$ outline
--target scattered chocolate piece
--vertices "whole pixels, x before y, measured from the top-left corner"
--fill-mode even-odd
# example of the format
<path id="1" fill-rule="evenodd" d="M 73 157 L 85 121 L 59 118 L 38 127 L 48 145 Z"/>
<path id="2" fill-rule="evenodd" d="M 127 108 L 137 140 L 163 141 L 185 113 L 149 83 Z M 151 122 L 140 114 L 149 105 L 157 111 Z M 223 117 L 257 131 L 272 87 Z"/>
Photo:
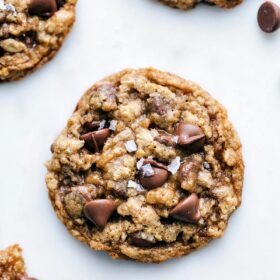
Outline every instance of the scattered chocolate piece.
<path id="1" fill-rule="evenodd" d="M 48 17 L 53 15 L 57 10 L 57 5 L 56 0 L 31 0 L 28 9 L 29 13 L 33 15 L 44 16 Z"/>
<path id="2" fill-rule="evenodd" d="M 192 124 L 185 124 L 181 122 L 178 126 L 177 128 L 178 142 L 179 145 L 187 149 L 192 152 L 197 152 L 202 149 L 203 146 L 205 142 L 205 135 L 200 127 L 197 126 Z"/>
<path id="3" fill-rule="evenodd" d="M 197 195 L 193 193 L 188 197 L 181 201 L 176 207 L 172 209 L 169 215 L 175 219 L 186 222 L 193 223 L 197 223 L 201 217 L 201 215 L 199 209 L 199 199 Z"/>
<path id="4" fill-rule="evenodd" d="M 107 128 L 104 129 L 88 133 L 85 134 L 80 137 L 80 139 L 85 141 L 85 145 L 84 146 L 90 151 L 95 153 L 100 151 L 103 147 L 110 135 L 110 130 Z"/>
<path id="5" fill-rule="evenodd" d="M 263 31 L 267 33 L 271 33 L 277 30 L 280 26 L 280 9 L 278 5 L 270 1 L 265 1 L 267 2 L 263 3 L 259 9 L 258 14 L 258 18 L 257 16 L 259 26 L 262 30 Z"/>
<path id="6" fill-rule="evenodd" d="M 135 233 L 131 235 L 130 234 L 129 241 L 130 243 L 135 246 L 139 247 L 148 248 L 154 246 L 156 242 L 154 238 L 155 237 L 148 239 L 149 238 L 144 238 L 142 233 L 140 232 L 136 233 Z"/>
<path id="7" fill-rule="evenodd" d="M 92 222 L 95 224 L 98 229 L 102 230 L 104 229 L 106 225 L 108 220 L 117 207 L 116 203 L 112 200 L 106 199 L 97 199 L 99 200 L 94 200 L 86 203 L 84 207 L 84 213 L 87 218 Z"/>
<path id="8" fill-rule="evenodd" d="M 150 159 L 145 159 L 141 168 L 140 180 L 139 180 L 141 185 L 146 188 L 149 189 L 160 187 L 166 182 L 168 178 L 168 174 L 167 167 L 162 164 L 157 162 L 157 161 Z M 143 169 L 146 165 L 150 165 L 152 167 L 153 173 L 154 174 L 148 174 L 143 173 Z"/>

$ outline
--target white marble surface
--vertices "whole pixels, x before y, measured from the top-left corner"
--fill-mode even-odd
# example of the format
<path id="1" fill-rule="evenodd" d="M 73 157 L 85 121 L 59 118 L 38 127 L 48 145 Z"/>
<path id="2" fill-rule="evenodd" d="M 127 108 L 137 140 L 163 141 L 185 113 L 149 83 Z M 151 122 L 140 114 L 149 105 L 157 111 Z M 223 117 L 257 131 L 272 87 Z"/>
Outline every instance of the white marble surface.
<path id="1" fill-rule="evenodd" d="M 1 193 L 0 198 L 0 249 L 17 242 L 23 246 L 29 273 L 41 280 L 65 280 L 112 279 L 135 280 L 150 279 L 249 280 L 279 279 L 280 268 L 279 264 L 280 208 L 279 162 L 280 152 L 279 142 L 280 130 L 280 32 L 269 35 L 261 33 L 256 23 L 256 12 L 262 0 L 245 0 L 244 4 L 233 10 L 227 11 L 202 5 L 189 12 L 174 10 L 149 0 L 85 0 L 80 0 L 77 9 L 77 23 L 61 51 L 53 61 L 23 81 L 0 85 L 0 127 L 1 131 L 0 146 Z M 49 146 L 65 124 L 81 94 L 94 82 L 105 76 L 127 67 L 139 67 L 152 66 L 175 73 L 197 82 L 210 92 L 228 108 L 229 115 L 239 133 L 244 145 L 244 157 L 246 164 L 246 176 L 242 206 L 234 215 L 224 238 L 213 242 L 205 248 L 187 257 L 159 265 L 145 265 L 123 261 L 113 261 L 104 253 L 94 252 L 71 237 L 55 216 L 48 199 L 44 181 L 45 169 L 43 163 L 50 158 Z"/>

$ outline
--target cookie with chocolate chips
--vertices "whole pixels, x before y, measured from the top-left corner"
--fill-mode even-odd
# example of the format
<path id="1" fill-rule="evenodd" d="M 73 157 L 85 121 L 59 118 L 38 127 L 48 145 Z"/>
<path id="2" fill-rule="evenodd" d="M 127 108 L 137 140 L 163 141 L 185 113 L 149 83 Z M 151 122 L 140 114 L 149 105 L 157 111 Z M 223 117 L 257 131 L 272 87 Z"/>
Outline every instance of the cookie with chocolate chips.
<path id="1" fill-rule="evenodd" d="M 232 8 L 238 5 L 244 1 L 242 0 L 158 0 L 164 2 L 170 6 L 173 7 L 185 10 L 188 9 L 195 7 L 198 3 L 203 3 L 213 5 L 215 5 L 222 8 Z"/>
<path id="2" fill-rule="evenodd" d="M 24 263 L 24 260 L 22 256 L 22 250 L 17 244 L 9 247 L 5 250 L 0 251 L 0 279 L 7 280 L 36 280 L 35 278 L 31 278 L 27 276 Z"/>
<path id="3" fill-rule="evenodd" d="M 75 20 L 75 10 L 76 0 L 0 0 L 0 83 L 4 81 L 17 80 L 34 71 L 53 58 L 53 57 L 60 48 L 66 36 L 69 32 Z"/>
<path id="4" fill-rule="evenodd" d="M 226 110 L 204 90 L 197 85 L 171 74 L 148 68 L 136 70 L 128 69 L 107 78 L 97 83 L 83 95 L 66 127 L 52 145 L 53 157 L 47 164 L 48 172 L 46 180 L 50 198 L 56 213 L 72 235 L 96 250 L 105 250 L 115 259 L 123 258 L 146 262 L 162 262 L 174 257 L 183 256 L 205 245 L 214 239 L 223 236 L 231 214 L 240 206 L 243 181 L 244 168 L 240 141 L 227 116 Z"/>

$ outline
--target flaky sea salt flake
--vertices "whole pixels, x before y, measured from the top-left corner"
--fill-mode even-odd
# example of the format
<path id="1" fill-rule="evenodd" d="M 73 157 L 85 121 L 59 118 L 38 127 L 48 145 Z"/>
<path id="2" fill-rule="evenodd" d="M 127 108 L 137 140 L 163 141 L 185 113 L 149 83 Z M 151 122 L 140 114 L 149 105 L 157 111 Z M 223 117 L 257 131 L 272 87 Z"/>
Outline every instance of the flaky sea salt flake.
<path id="1" fill-rule="evenodd" d="M 4 0 L 0 0 L 0 10 L 5 10 L 6 8 L 4 2 Z"/>
<path id="2" fill-rule="evenodd" d="M 116 129 L 117 121 L 115 120 L 111 120 L 110 123 L 109 129 L 113 131 L 117 130 Z"/>
<path id="3" fill-rule="evenodd" d="M 125 146 L 128 152 L 131 153 L 129 152 L 133 152 L 137 151 L 138 148 L 134 140 L 130 140 L 126 142 Z"/>
<path id="4" fill-rule="evenodd" d="M 168 167 L 168 171 L 172 173 L 173 175 L 177 172 L 180 167 L 180 157 L 176 157 L 171 163 Z"/>
<path id="5" fill-rule="evenodd" d="M 102 120 L 99 125 L 99 130 L 101 130 L 105 127 L 106 123 L 106 120 Z"/>
<path id="6" fill-rule="evenodd" d="M 129 179 L 127 187 L 130 188 L 136 189 L 138 191 L 142 191 L 145 189 L 142 187 L 143 186 L 139 184 L 134 181 L 130 180 Z"/>
<path id="7" fill-rule="evenodd" d="M 144 158 L 142 158 L 137 162 L 136 166 L 138 170 L 142 170 L 141 169 L 144 163 Z"/>
<path id="8" fill-rule="evenodd" d="M 152 168 L 151 164 L 145 164 L 147 165 L 143 165 L 141 169 L 143 173 L 143 176 L 148 177 L 152 176 L 156 173 L 154 173 L 154 169 Z"/>
<path id="9" fill-rule="evenodd" d="M 15 7 L 11 4 L 6 4 L 5 7 L 6 10 L 9 11 L 13 12 L 13 15 L 16 16 L 17 14 Z"/>
<path id="10" fill-rule="evenodd" d="M 179 139 L 179 136 L 175 136 L 172 138 L 175 143 L 177 144 Z"/>

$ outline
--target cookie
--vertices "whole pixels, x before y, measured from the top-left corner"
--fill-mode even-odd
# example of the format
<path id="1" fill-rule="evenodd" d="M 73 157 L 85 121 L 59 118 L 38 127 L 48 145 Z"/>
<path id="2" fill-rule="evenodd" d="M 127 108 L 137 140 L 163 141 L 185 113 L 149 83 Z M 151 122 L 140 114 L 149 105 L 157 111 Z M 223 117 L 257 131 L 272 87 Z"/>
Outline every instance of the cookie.
<path id="1" fill-rule="evenodd" d="M 34 278 L 28 278 L 25 270 L 24 260 L 22 256 L 22 249 L 18 246 L 20 245 L 15 245 L 8 247 L 6 250 L 0 251 L 0 279 L 5 280 L 37 280 Z"/>
<path id="2" fill-rule="evenodd" d="M 76 0 L 0 0 L 0 82 L 13 80 L 17 80 L 34 71 L 53 58 L 56 53 L 60 48 L 66 36 L 69 32 L 75 20 L 75 8 Z"/>
<path id="3" fill-rule="evenodd" d="M 197 85 L 171 74 L 149 68 L 136 70 L 128 69 L 107 78 L 97 83 L 83 95 L 66 127 L 51 146 L 52 158 L 46 165 L 48 169 L 46 180 L 50 198 L 57 215 L 73 236 L 96 250 L 105 250 L 115 259 L 123 258 L 146 262 L 162 262 L 174 257 L 185 255 L 205 245 L 213 239 L 223 236 L 230 216 L 237 209 L 241 202 L 244 168 L 240 141 L 222 106 L 205 91 Z"/>
<path id="4" fill-rule="evenodd" d="M 201 3 L 205 3 L 213 5 L 216 5 L 222 8 L 232 8 L 238 5 L 244 1 L 242 0 L 158 0 L 166 3 L 172 7 L 183 9 L 188 9 L 193 8 L 196 4 Z"/>

